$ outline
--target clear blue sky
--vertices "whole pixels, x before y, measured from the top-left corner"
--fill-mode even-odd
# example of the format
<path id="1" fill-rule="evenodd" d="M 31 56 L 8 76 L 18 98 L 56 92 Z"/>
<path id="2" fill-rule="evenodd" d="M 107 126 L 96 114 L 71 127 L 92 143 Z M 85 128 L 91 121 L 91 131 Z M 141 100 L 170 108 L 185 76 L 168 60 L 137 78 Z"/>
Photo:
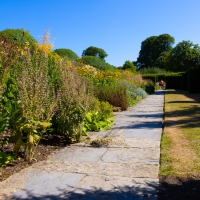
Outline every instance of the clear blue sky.
<path id="1" fill-rule="evenodd" d="M 51 38 L 54 42 L 54 49 L 59 48 L 68 48 L 72 50 L 80 56 L 83 50 L 90 46 L 100 47 L 106 51 L 108 55 L 106 61 L 111 64 L 117 66 L 121 66 L 127 60 L 133 61 L 137 59 L 140 49 L 142 41 L 151 36 L 167 33 L 174 37 L 176 44 L 183 40 L 189 40 L 196 44 L 200 44 L 200 0 L 0 0 L 0 31 L 9 28 L 22 28 L 29 31 L 34 38 L 39 41 L 41 36 L 49 29 Z"/>

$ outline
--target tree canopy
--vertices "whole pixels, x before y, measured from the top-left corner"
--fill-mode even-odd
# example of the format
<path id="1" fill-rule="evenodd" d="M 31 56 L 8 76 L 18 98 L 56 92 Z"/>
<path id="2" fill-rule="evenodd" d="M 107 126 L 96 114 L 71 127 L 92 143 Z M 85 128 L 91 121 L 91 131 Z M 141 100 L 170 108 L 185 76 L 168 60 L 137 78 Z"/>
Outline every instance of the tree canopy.
<path id="1" fill-rule="evenodd" d="M 136 73 L 136 68 L 132 62 L 128 60 L 127 59 L 123 65 L 122 70 L 129 70 L 133 72 L 134 73 Z"/>
<path id="2" fill-rule="evenodd" d="M 171 70 L 176 71 L 186 71 L 191 68 L 195 68 L 200 67 L 200 46 L 196 44 L 193 44 L 193 42 L 184 40 L 184 41 L 181 42 L 177 44 L 171 52 L 170 57 L 170 66 Z"/>
<path id="3" fill-rule="evenodd" d="M 73 61 L 79 58 L 77 54 L 71 50 L 69 49 L 64 48 L 60 48 L 60 49 L 53 50 L 61 57 L 66 58 Z"/>
<path id="4" fill-rule="evenodd" d="M 111 65 L 107 63 L 103 60 L 94 56 L 84 56 L 78 61 L 80 62 L 87 65 L 90 65 L 98 69 L 103 70 L 111 70 L 115 69 L 114 66 Z"/>
<path id="5" fill-rule="evenodd" d="M 106 56 L 107 58 L 108 54 L 102 49 L 97 47 L 91 46 L 89 47 L 83 51 L 82 56 L 94 56 L 103 60 L 105 59 Z"/>
<path id="6" fill-rule="evenodd" d="M 138 65 L 140 68 L 157 66 L 157 62 L 159 58 L 163 52 L 169 52 L 172 48 L 173 43 L 174 45 L 174 38 L 168 34 L 164 34 L 157 36 L 153 36 L 149 37 L 143 41 L 141 45 L 141 49 L 139 53 L 139 56 L 137 60 Z"/>

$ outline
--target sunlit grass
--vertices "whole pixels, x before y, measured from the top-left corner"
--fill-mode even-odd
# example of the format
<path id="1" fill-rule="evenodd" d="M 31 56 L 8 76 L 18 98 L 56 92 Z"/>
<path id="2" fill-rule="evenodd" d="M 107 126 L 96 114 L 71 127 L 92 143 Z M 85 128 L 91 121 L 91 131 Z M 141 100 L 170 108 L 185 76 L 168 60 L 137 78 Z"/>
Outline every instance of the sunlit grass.
<path id="1" fill-rule="evenodd" d="M 168 152 L 172 144 L 172 142 L 170 138 L 165 134 L 167 133 L 165 133 L 162 138 L 161 145 L 162 150 L 161 152 L 160 169 L 160 176 L 164 176 L 166 175 L 173 174 L 172 162 L 172 158 L 170 156 Z"/>
<path id="2" fill-rule="evenodd" d="M 167 91 L 165 95 L 165 126 L 161 143 L 161 149 L 160 176 L 175 175 L 181 177 L 187 177 L 192 175 L 196 175 L 200 173 L 200 94 L 191 95 L 186 92 L 180 91 Z"/>

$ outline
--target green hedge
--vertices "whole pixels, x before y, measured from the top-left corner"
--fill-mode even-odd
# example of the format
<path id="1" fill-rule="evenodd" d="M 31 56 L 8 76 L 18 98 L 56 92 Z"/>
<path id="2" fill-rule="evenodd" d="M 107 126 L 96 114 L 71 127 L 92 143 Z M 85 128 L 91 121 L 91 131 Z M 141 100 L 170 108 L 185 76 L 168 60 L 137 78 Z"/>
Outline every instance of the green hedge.
<path id="1" fill-rule="evenodd" d="M 177 73 L 173 73 L 157 74 L 146 74 L 141 76 L 145 79 L 149 79 L 153 81 L 154 83 L 155 84 L 161 80 L 163 80 L 166 84 L 166 89 L 183 89 L 184 87 L 183 83 L 184 83 L 183 77 L 184 73 L 181 72 Z"/>
<path id="2" fill-rule="evenodd" d="M 188 91 L 191 93 L 200 93 L 200 89 L 199 84 L 200 80 L 199 76 L 200 78 L 200 68 L 195 68 L 197 69 L 191 69 L 187 72 L 188 84 Z"/>

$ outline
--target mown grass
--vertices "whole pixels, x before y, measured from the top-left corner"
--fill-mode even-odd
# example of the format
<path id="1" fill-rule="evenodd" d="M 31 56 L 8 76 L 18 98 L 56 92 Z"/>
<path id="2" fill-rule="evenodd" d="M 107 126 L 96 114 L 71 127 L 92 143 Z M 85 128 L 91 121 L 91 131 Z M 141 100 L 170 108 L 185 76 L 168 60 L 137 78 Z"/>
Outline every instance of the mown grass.
<path id="1" fill-rule="evenodd" d="M 165 96 L 165 114 L 164 129 L 161 144 L 161 151 L 160 172 L 160 176 L 174 175 L 180 177 L 188 177 L 200 174 L 200 94 L 195 94 L 191 95 L 186 92 L 182 91 L 172 91 L 167 90 Z"/>
<path id="2" fill-rule="evenodd" d="M 168 153 L 168 151 L 169 151 L 172 144 L 172 142 L 170 138 L 165 134 L 164 133 L 161 141 L 161 145 L 162 151 L 161 150 L 160 170 L 160 176 L 164 176 L 168 175 L 173 174 L 172 161 L 172 159 Z"/>

